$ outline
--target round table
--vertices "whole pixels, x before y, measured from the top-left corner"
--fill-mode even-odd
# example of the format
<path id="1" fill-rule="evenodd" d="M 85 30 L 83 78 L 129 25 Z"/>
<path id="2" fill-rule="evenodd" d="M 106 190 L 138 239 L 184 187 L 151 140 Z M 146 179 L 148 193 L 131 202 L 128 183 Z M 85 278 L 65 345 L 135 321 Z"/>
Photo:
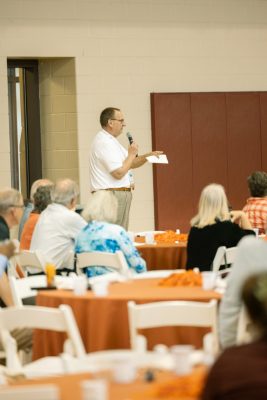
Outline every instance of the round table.
<path id="1" fill-rule="evenodd" d="M 110 285 L 108 297 L 95 297 L 93 293 L 89 291 L 83 296 L 75 296 L 73 291 L 60 290 L 48 291 L 40 291 L 37 296 L 36 300 L 36 304 L 42 306 L 57 307 L 61 304 L 69 304 L 73 310 L 83 341 L 88 352 L 109 349 L 126 349 L 130 347 L 128 321 L 127 302 L 132 300 L 138 303 L 143 303 L 166 300 L 175 300 L 208 301 L 212 299 L 220 299 L 221 295 L 214 291 L 205 291 L 199 287 L 167 287 L 159 286 L 159 279 L 144 279 L 140 280 L 135 280 L 122 283 L 114 283 Z M 168 327 L 164 328 L 149 329 L 145 330 L 145 335 L 148 340 L 149 349 L 153 348 L 154 344 L 162 343 L 169 345 L 181 343 L 192 343 L 197 347 L 201 347 L 203 334 L 207 332 L 207 329 L 201 328 L 192 328 Z M 64 338 L 62 334 L 58 333 L 38 330 L 34 334 L 33 354 L 35 359 L 49 355 L 56 355 L 62 351 L 62 346 Z"/>

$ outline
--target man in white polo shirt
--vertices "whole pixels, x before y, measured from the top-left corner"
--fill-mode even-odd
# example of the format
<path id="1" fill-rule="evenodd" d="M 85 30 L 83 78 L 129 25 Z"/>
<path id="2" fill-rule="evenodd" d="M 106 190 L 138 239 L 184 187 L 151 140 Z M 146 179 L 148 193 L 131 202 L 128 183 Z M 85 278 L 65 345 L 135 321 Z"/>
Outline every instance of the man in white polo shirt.
<path id="1" fill-rule="evenodd" d="M 30 249 L 34 251 L 39 250 L 46 261 L 54 263 L 58 271 L 63 269 L 72 270 L 74 267 L 73 263 L 74 259 L 74 243 L 78 234 L 87 224 L 85 220 L 74 211 L 76 206 L 79 193 L 78 185 L 70 179 L 65 178 L 57 181 L 51 193 L 52 204 L 49 204 L 47 208 L 41 213 L 33 233 Z M 32 268 L 31 273 L 35 272 Z"/>
<path id="2" fill-rule="evenodd" d="M 100 122 L 102 129 L 96 136 L 92 144 L 89 163 L 90 167 L 90 177 L 91 191 L 103 190 L 112 190 L 118 201 L 118 213 L 116 223 L 122 226 L 127 230 L 129 222 L 129 214 L 132 197 L 131 188 L 131 174 L 128 172 L 133 168 L 137 168 L 141 166 L 147 161 L 146 156 L 163 154 L 159 151 L 155 151 L 142 155 L 138 156 L 138 146 L 134 141 L 130 144 L 127 151 L 119 142 L 117 138 L 122 132 L 125 125 L 122 112 L 117 108 L 110 107 L 103 110 L 100 116 Z"/>

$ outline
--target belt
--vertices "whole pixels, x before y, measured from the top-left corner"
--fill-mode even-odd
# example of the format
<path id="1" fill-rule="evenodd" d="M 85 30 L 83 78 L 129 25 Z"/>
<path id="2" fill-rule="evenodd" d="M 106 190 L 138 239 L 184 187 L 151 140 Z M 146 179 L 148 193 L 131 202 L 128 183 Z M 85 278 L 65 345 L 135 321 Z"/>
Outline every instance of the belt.
<path id="1" fill-rule="evenodd" d="M 131 188 L 127 187 L 121 187 L 117 188 L 108 188 L 104 190 L 115 191 L 131 191 Z"/>
<path id="2" fill-rule="evenodd" d="M 99 189 L 100 190 L 116 191 L 121 191 L 130 192 L 131 190 L 131 188 L 127 187 L 121 187 L 117 188 L 113 188 Z M 93 191 L 90 193 L 94 193 L 97 191 Z"/>

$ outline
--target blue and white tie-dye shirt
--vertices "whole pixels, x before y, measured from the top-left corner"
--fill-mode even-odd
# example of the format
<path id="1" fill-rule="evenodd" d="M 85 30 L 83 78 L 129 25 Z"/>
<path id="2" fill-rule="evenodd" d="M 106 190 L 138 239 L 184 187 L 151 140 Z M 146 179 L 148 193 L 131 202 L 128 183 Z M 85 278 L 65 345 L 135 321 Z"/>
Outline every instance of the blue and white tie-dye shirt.
<path id="1" fill-rule="evenodd" d="M 78 253 L 98 251 L 114 253 L 120 249 L 124 255 L 129 267 L 138 273 L 146 271 L 146 262 L 141 257 L 138 251 L 134 246 L 125 229 L 118 225 L 105 222 L 92 221 L 77 235 L 75 246 L 75 252 Z M 87 274 L 89 277 L 106 273 L 110 271 L 108 268 L 99 266 L 91 268 L 87 268 Z"/>

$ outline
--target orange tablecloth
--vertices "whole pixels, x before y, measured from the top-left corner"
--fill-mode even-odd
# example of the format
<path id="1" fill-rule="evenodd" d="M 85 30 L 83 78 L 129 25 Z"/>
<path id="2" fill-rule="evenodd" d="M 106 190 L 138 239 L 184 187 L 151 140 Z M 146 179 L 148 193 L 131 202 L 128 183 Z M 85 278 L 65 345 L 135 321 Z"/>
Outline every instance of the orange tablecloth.
<path id="1" fill-rule="evenodd" d="M 193 396 L 187 397 L 185 392 L 192 391 L 188 386 L 198 385 L 197 393 L 201 390 L 205 380 L 206 372 L 205 368 L 201 367 L 197 367 L 188 377 L 177 377 L 171 372 L 165 371 L 167 372 L 158 371 L 155 375 L 156 381 L 149 383 L 144 381 L 144 371 L 139 371 L 138 377 L 135 382 L 128 384 L 118 384 L 111 381 L 111 373 L 99 373 L 95 375 L 87 373 L 66 375 L 61 377 L 46 378 L 30 380 L 24 380 L 20 382 L 10 382 L 10 386 L 31 385 L 37 385 L 54 384 L 58 386 L 60 391 L 60 400 L 82 400 L 82 395 L 80 385 L 82 381 L 94 378 L 106 378 L 111 382 L 108 384 L 109 398 L 111 400 L 157 400 L 164 399 L 170 400 L 174 398 L 167 395 L 165 390 L 164 398 L 160 393 L 163 393 L 165 385 L 171 383 L 172 387 L 175 387 L 178 392 L 180 400 L 196 400 L 199 396 Z M 187 384 L 185 387 L 184 380 L 187 379 Z M 1 397 L 1 387 L 0 389 L 0 399 Z"/>
<path id="2" fill-rule="evenodd" d="M 136 246 L 141 255 L 145 260 L 147 264 L 147 269 L 150 270 L 173 269 L 185 268 L 187 255 L 186 252 L 187 248 L 186 246 L 186 242 L 182 242 L 177 244 L 173 243 L 168 244 L 166 243 L 147 245 L 147 244 Z"/>
<path id="3" fill-rule="evenodd" d="M 128 327 L 127 301 L 133 300 L 139 303 L 166 300 L 185 300 L 208 301 L 213 298 L 220 299 L 221 295 L 213 291 L 205 291 L 197 287 L 163 287 L 158 285 L 159 279 L 145 279 L 120 283 L 115 283 L 110 285 L 109 295 L 103 298 L 95 297 L 90 290 L 85 296 L 75 296 L 72 291 L 66 291 L 60 290 L 39 292 L 36 301 L 37 305 L 44 306 L 57 307 L 61 304 L 69 304 L 73 309 L 87 352 L 109 349 L 121 349 L 130 347 Z M 145 334 L 148 339 L 149 348 L 152 348 L 155 344 L 162 343 L 169 345 L 180 343 L 192 343 L 198 347 L 202 346 L 202 335 L 208 331 L 202 328 L 182 328 L 168 327 L 166 328 L 146 329 Z M 55 355 L 62 351 L 63 335 L 55 332 L 40 331 L 36 331 L 34 337 L 34 345 L 33 354 L 35 359 L 41 357 L 49 355 Z"/>

